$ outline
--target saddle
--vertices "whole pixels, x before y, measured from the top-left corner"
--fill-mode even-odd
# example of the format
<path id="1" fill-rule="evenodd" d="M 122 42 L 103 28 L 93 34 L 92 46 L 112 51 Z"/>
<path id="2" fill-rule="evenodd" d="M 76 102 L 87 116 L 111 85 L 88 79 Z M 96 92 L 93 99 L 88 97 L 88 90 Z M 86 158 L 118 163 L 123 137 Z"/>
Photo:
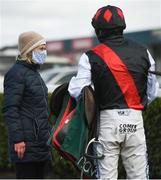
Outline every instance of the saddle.
<path id="1" fill-rule="evenodd" d="M 50 120 L 54 122 L 50 137 L 48 143 L 60 153 L 62 157 L 72 162 L 75 167 L 83 173 L 81 174 L 91 178 L 96 178 L 96 164 L 95 160 L 97 159 L 96 155 L 93 149 L 93 145 L 87 145 L 95 136 L 97 129 L 97 117 L 98 119 L 97 112 L 96 102 L 95 100 L 94 91 L 91 86 L 85 86 L 81 92 L 81 95 L 77 101 L 69 95 L 68 88 L 68 83 L 66 83 L 55 89 L 51 96 L 50 105 L 50 110 L 51 112 L 50 116 Z"/>

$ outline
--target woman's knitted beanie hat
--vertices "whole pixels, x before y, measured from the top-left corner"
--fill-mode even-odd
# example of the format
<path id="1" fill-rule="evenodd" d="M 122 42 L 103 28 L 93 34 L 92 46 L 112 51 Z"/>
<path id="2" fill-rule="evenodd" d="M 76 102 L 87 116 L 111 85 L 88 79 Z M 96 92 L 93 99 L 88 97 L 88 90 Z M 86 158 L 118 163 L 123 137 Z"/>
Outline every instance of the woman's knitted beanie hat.
<path id="1" fill-rule="evenodd" d="M 30 32 L 25 32 L 19 35 L 18 44 L 18 49 L 20 53 L 20 55 L 25 55 L 31 51 L 35 48 L 42 44 L 46 44 L 46 42 L 44 38 L 44 37 L 37 33 L 32 31 L 28 31 Z"/>

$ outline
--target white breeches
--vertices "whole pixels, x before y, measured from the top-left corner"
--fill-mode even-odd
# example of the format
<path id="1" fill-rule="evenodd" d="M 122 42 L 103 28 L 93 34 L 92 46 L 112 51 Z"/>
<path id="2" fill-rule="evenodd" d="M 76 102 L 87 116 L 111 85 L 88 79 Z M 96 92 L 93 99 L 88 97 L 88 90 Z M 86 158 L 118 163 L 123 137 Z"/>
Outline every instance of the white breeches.
<path id="1" fill-rule="evenodd" d="M 100 128 L 99 139 L 103 145 L 103 149 L 105 157 L 103 160 L 99 160 L 98 163 L 99 170 L 98 174 L 101 179 L 117 179 L 118 175 L 118 163 L 119 155 L 121 154 L 123 164 L 125 168 L 127 176 L 127 179 L 148 179 L 148 170 L 147 159 L 146 144 L 143 123 L 142 112 L 138 110 L 128 109 L 118 109 L 116 110 L 105 110 L 101 111 L 100 116 Z M 101 147 L 98 146 L 97 149 L 98 153 L 101 153 L 102 151 Z"/>

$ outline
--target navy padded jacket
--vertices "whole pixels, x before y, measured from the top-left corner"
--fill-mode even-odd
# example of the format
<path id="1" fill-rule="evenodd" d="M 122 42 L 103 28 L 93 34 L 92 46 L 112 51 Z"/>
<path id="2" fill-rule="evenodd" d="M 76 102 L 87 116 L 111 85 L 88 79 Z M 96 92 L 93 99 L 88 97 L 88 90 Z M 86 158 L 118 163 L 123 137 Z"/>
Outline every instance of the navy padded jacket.
<path id="1" fill-rule="evenodd" d="M 5 76 L 4 81 L 4 102 L 3 111 L 5 119 L 7 123 L 9 139 L 9 150 L 10 154 L 11 162 L 21 162 L 42 161 L 51 160 L 50 150 L 46 143 L 48 139 L 50 130 L 50 125 L 48 121 L 48 95 L 47 88 L 40 75 L 37 70 L 39 65 L 34 64 L 30 64 L 24 61 L 20 61 L 18 60 L 10 69 Z M 24 141 L 26 145 L 26 149 L 25 154 L 23 159 L 19 160 L 17 154 L 14 150 L 14 144 Z"/>

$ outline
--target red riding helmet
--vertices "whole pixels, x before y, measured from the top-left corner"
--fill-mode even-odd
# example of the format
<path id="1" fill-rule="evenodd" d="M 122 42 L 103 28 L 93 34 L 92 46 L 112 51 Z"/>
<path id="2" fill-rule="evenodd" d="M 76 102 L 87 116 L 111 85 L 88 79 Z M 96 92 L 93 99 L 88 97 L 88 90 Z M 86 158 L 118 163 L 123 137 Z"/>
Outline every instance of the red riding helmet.
<path id="1" fill-rule="evenodd" d="M 92 20 L 92 26 L 96 29 L 122 29 L 122 30 L 126 28 L 126 25 L 123 13 L 121 9 L 117 7 L 108 5 L 108 6 L 103 7 L 97 10 L 97 11 L 95 15 Z"/>

